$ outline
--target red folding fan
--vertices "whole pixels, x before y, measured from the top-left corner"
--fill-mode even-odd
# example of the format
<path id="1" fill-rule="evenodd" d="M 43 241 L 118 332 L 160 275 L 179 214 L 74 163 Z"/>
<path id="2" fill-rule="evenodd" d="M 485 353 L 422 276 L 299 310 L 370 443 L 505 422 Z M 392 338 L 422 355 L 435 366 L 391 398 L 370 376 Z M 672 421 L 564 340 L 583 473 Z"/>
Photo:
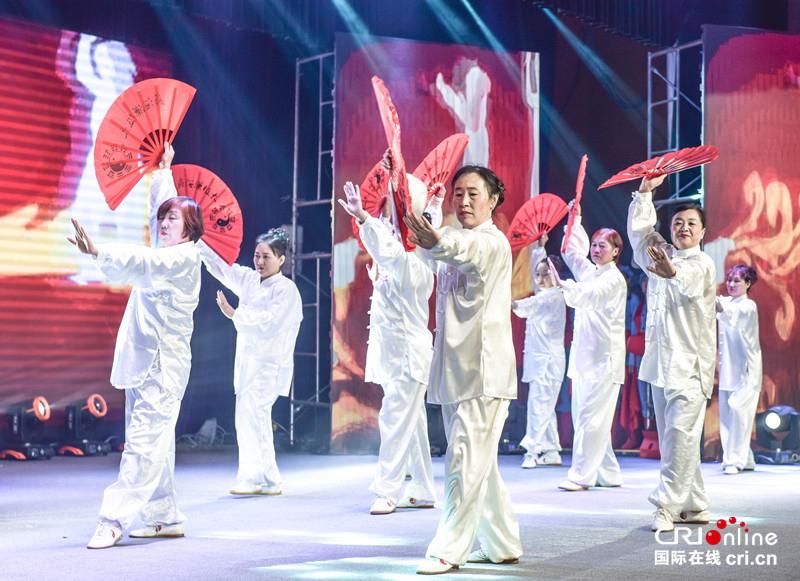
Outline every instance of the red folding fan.
<path id="1" fill-rule="evenodd" d="M 576 186 L 576 195 L 573 207 L 579 206 L 582 196 L 582 192 L 586 173 L 586 169 L 588 161 L 588 155 L 582 155 Z M 561 251 L 563 253 L 566 248 L 567 242 L 571 234 L 575 219 L 576 213 L 572 212 L 569 216 L 563 240 Z"/>
<path id="2" fill-rule="evenodd" d="M 114 210 L 145 174 L 157 167 L 163 153 L 165 141 L 172 141 L 196 92 L 194 88 L 177 80 L 166 78 L 154 78 L 139 82 L 125 90 L 112 104 L 99 127 L 95 144 L 94 160 L 96 177 L 109 207 Z"/>
<path id="3" fill-rule="evenodd" d="M 516 250 L 537 240 L 544 234 L 550 231 L 567 213 L 567 204 L 558 196 L 548 193 L 542 193 L 524 203 L 516 213 L 507 233 L 507 237 L 510 243 L 512 250 Z"/>
<path id="4" fill-rule="evenodd" d="M 441 185 L 445 184 L 450 174 L 455 167 L 469 141 L 469 136 L 461 132 L 444 139 L 435 149 L 430 152 L 418 167 L 414 170 L 413 175 L 421 180 L 427 186 L 428 190 L 426 201 L 426 207 Z"/>
<path id="5" fill-rule="evenodd" d="M 229 188 L 216 174 L 200 166 L 189 164 L 172 165 L 173 180 L 179 195 L 190 197 L 198 203 L 202 210 L 205 231 L 201 239 L 230 265 L 234 263 L 239 255 L 243 234 L 242 214 L 238 202 Z"/>
<path id="6" fill-rule="evenodd" d="M 411 211 L 411 202 L 405 164 L 402 156 L 401 145 L 401 134 L 398 114 L 389 93 L 381 79 L 373 75 L 372 82 L 381 118 L 392 158 L 392 167 L 389 173 L 389 182 L 392 189 L 394 205 L 398 219 L 397 227 L 400 233 L 404 247 L 408 252 L 414 249 L 415 245 L 408 240 L 408 228 L 403 220 L 403 216 Z"/>
<path id="7" fill-rule="evenodd" d="M 648 179 L 698 166 L 715 160 L 720 153 L 716 147 L 708 145 L 686 148 L 668 153 L 634 165 L 616 174 L 604 182 L 598 189 L 604 188 L 647 176 Z"/>

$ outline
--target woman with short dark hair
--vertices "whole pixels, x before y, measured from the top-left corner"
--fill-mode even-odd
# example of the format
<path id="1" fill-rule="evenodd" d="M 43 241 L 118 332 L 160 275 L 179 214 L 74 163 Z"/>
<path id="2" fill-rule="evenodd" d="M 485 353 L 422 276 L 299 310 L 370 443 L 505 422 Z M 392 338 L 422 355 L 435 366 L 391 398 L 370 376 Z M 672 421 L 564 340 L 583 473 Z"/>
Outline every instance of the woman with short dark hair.
<path id="1" fill-rule="evenodd" d="M 155 170 L 150 187 L 150 247 L 119 244 L 95 245 L 77 221 L 72 219 L 76 235 L 68 240 L 81 252 L 92 256 L 98 268 L 115 284 L 133 286 L 117 336 L 111 379 L 113 387 L 125 390 L 125 442 L 117 481 L 106 489 L 100 511 L 100 522 L 88 545 L 91 550 L 114 546 L 138 514 L 146 527 L 131 532 L 130 537 L 182 537 L 184 516 L 177 507 L 174 478 L 175 427 L 191 369 L 190 342 L 193 330 L 193 313 L 198 303 L 200 286 L 200 259 L 195 244 L 203 233 L 202 209 L 189 197 L 177 197 L 170 167 L 175 150 L 167 142 L 159 170 Z"/>

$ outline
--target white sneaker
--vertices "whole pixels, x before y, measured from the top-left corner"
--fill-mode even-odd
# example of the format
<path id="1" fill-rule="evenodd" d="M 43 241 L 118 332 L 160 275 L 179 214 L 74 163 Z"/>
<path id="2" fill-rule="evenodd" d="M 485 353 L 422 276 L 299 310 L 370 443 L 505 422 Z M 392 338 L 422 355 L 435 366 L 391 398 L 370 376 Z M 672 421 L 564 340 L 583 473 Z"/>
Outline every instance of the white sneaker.
<path id="1" fill-rule="evenodd" d="M 484 563 L 507 564 L 515 564 L 519 562 L 519 558 L 511 558 L 496 562 L 491 560 L 487 552 L 482 547 L 477 550 L 470 553 L 467 560 L 468 563 Z"/>
<path id="2" fill-rule="evenodd" d="M 260 492 L 257 494 L 268 495 L 282 495 L 282 489 L 280 484 L 274 485 L 263 485 L 262 483 Z"/>
<path id="3" fill-rule="evenodd" d="M 112 547 L 121 539 L 122 533 L 122 529 L 116 522 L 112 522 L 101 520 L 87 546 L 90 549 L 100 549 Z"/>
<path id="4" fill-rule="evenodd" d="M 395 511 L 396 505 L 386 498 L 382 496 L 377 496 L 373 502 L 370 509 L 370 514 L 375 515 L 389 514 Z"/>
<path id="5" fill-rule="evenodd" d="M 137 529 L 129 533 L 129 537 L 134 538 L 154 538 L 158 537 L 165 538 L 175 538 L 184 537 L 184 529 L 183 524 L 179 523 L 178 524 L 149 526 L 139 529 Z"/>
<path id="6" fill-rule="evenodd" d="M 417 568 L 417 574 L 442 574 L 459 568 L 458 565 L 451 564 L 441 559 L 435 558 L 426 558 Z"/>
<path id="7" fill-rule="evenodd" d="M 562 466 L 562 460 L 561 456 L 559 452 L 555 450 L 551 450 L 539 456 L 536 462 L 540 465 L 558 466 Z"/>
<path id="8" fill-rule="evenodd" d="M 406 497 L 398 501 L 397 508 L 433 508 L 435 503 L 433 500 L 428 500 L 418 499 L 411 497 Z"/>
<path id="9" fill-rule="evenodd" d="M 654 518 L 652 526 L 652 531 L 664 531 L 666 532 L 674 530 L 673 518 L 670 512 L 662 508 L 658 508 L 654 514 Z"/>
<path id="10" fill-rule="evenodd" d="M 583 486 L 570 480 L 566 480 L 558 485 L 558 488 L 568 491 L 584 491 L 588 490 L 588 487 Z"/>
<path id="11" fill-rule="evenodd" d="M 259 485 L 251 482 L 242 481 L 238 481 L 230 491 L 231 494 L 240 495 L 248 495 L 261 494 L 263 488 Z"/>
<path id="12" fill-rule="evenodd" d="M 739 469 L 735 466 L 731 465 L 724 467 L 723 473 L 727 475 L 735 475 L 739 473 Z"/>
<path id="13" fill-rule="evenodd" d="M 524 469 L 531 469 L 537 467 L 537 459 L 535 455 L 528 453 L 526 453 L 523 458 L 521 467 Z"/>
<path id="14" fill-rule="evenodd" d="M 708 510 L 703 510 L 701 511 L 696 511 L 682 512 L 675 518 L 673 520 L 678 523 L 707 524 L 710 522 L 710 514 Z"/>

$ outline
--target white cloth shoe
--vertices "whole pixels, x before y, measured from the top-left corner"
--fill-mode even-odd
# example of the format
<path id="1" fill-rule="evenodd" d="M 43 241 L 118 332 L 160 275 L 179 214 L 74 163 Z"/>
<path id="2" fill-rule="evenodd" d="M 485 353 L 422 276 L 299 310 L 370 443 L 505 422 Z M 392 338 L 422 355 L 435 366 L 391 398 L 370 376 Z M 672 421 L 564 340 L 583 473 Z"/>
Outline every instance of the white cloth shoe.
<path id="1" fill-rule="evenodd" d="M 704 510 L 700 511 L 696 511 L 682 512 L 672 520 L 675 522 L 680 523 L 703 524 L 708 524 L 710 520 L 710 514 L 708 510 Z"/>
<path id="2" fill-rule="evenodd" d="M 654 531 L 662 531 L 666 532 L 674 530 L 673 518 L 670 512 L 660 507 L 654 514 L 652 529 Z"/>
<path id="3" fill-rule="evenodd" d="M 531 469 L 536 467 L 538 462 L 536 456 L 530 453 L 526 453 L 523 458 L 521 467 L 524 469 Z"/>
<path id="4" fill-rule="evenodd" d="M 729 465 L 724 468 L 723 472 L 727 475 L 735 475 L 739 473 L 739 469 L 735 466 Z"/>
<path id="5" fill-rule="evenodd" d="M 439 574 L 446 573 L 453 570 L 457 570 L 460 566 L 451 564 L 441 559 L 435 558 L 426 558 L 417 568 L 417 574 Z"/>
<path id="6" fill-rule="evenodd" d="M 468 563 L 484 563 L 507 564 L 515 564 L 519 562 L 519 558 L 513 558 L 507 559 L 497 562 L 492 560 L 486 552 L 483 547 L 482 547 L 477 550 L 470 553 L 467 560 Z"/>
<path id="7" fill-rule="evenodd" d="M 159 537 L 164 538 L 175 538 L 184 537 L 184 529 L 183 524 L 179 523 L 180 524 L 148 526 L 140 529 L 137 529 L 129 533 L 129 537 L 134 538 L 155 538 Z"/>
<path id="8" fill-rule="evenodd" d="M 433 500 L 428 500 L 418 499 L 411 497 L 406 497 L 398 501 L 397 508 L 433 508 L 435 503 Z"/>
<path id="9" fill-rule="evenodd" d="M 247 495 L 260 494 L 262 490 L 261 486 L 252 482 L 242 481 L 238 481 L 230 491 L 231 494 L 243 495 Z"/>
<path id="10" fill-rule="evenodd" d="M 116 522 L 112 522 L 101 520 L 87 546 L 90 549 L 101 549 L 111 547 L 118 543 L 122 536 L 122 529 Z"/>
<path id="11" fill-rule="evenodd" d="M 551 450 L 540 455 L 536 462 L 540 465 L 557 466 L 562 466 L 562 460 L 561 456 L 559 452 L 555 450 Z"/>
<path id="12" fill-rule="evenodd" d="M 268 495 L 282 495 L 282 488 L 280 484 L 274 485 L 266 485 L 262 484 L 260 492 L 257 494 Z"/>
<path id="13" fill-rule="evenodd" d="M 558 488 L 567 491 L 584 491 L 588 490 L 588 487 L 583 486 L 570 480 L 566 480 L 558 485 Z"/>
<path id="14" fill-rule="evenodd" d="M 389 514 L 395 511 L 396 505 L 386 498 L 382 496 L 377 496 L 373 502 L 370 509 L 370 514 L 375 515 Z"/>

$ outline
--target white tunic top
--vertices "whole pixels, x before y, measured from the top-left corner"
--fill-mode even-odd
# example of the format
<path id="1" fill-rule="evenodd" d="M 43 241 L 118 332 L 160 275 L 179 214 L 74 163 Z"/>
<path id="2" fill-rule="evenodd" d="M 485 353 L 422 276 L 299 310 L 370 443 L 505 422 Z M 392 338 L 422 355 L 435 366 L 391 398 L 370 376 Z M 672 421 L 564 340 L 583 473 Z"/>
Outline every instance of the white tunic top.
<path id="1" fill-rule="evenodd" d="M 628 233 L 635 261 L 649 277 L 647 296 L 648 311 L 645 335 L 645 351 L 640 366 L 639 379 L 660 387 L 682 388 L 691 376 L 699 376 L 703 393 L 708 399 L 712 396 L 715 365 L 715 301 L 716 273 L 713 260 L 698 247 L 678 251 L 655 231 L 656 215 L 651 192 L 643 193 L 635 192 L 628 213 Z M 644 267 L 653 265 L 646 252 L 648 245 L 664 248 L 670 256 L 677 274 L 667 280 L 648 271 Z"/>
<path id="2" fill-rule="evenodd" d="M 549 366 L 556 375 L 559 368 L 562 379 L 566 361 L 564 339 L 566 320 L 566 307 L 563 294 L 555 287 L 539 290 L 534 281 L 535 295 L 517 301 L 514 311 L 517 316 L 526 319 L 526 326 L 523 356 L 523 369 L 522 382 L 529 382 L 544 373 Z M 539 247 L 531 251 L 531 268 L 532 278 L 535 282 L 535 267 L 546 255 L 545 249 Z"/>
<path id="3" fill-rule="evenodd" d="M 240 298 L 234 314 L 233 321 L 237 334 L 234 374 L 234 391 L 238 392 L 245 388 L 261 390 L 272 395 L 288 396 L 293 375 L 295 342 L 302 319 L 302 300 L 294 282 L 279 272 L 262 281 L 259 273 L 252 268 L 237 264 L 229 265 L 202 241 L 197 244 L 203 261 L 210 273 Z"/>
<path id="4" fill-rule="evenodd" d="M 430 259 L 429 266 L 437 271 L 436 330 L 427 401 L 437 404 L 455 404 L 482 396 L 505 399 L 516 399 L 517 393 L 516 358 L 513 344 L 510 315 L 511 295 L 511 250 L 507 239 L 489 220 L 471 229 L 457 230 L 448 226 L 439 232 L 443 236 L 435 247 L 422 253 Z"/>
<path id="5" fill-rule="evenodd" d="M 432 355 L 432 336 L 428 328 L 429 312 L 428 301 L 433 289 L 433 276 L 426 264 L 415 252 L 406 252 L 401 244 L 381 221 L 369 216 L 360 227 L 360 237 L 365 248 L 378 266 L 378 278 L 373 284 L 373 293 L 371 299 L 369 334 L 365 371 L 365 381 L 383 384 L 397 378 L 404 372 L 419 383 L 428 384 Z"/>
<path id="6" fill-rule="evenodd" d="M 623 384 L 625 377 L 625 315 L 627 295 L 627 288 L 624 277 L 613 261 L 599 267 L 592 263 L 587 257 L 590 247 L 590 239 L 581 224 L 580 216 L 577 217 L 563 257 L 576 280 L 563 280 L 562 289 L 567 305 L 575 308 L 574 332 L 567 375 L 572 379 L 600 379 L 609 374 L 613 383 Z"/>
<path id="7" fill-rule="evenodd" d="M 165 248 L 159 246 L 157 211 L 162 202 L 177 194 L 174 187 L 171 170 L 156 170 L 150 188 L 150 224 L 151 247 L 116 244 L 99 245 L 95 261 L 98 267 L 114 284 L 133 286 L 118 333 L 110 382 L 119 389 L 142 386 L 158 356 L 162 375 L 160 379 L 164 387 L 181 398 L 188 382 L 191 365 L 190 341 L 193 329 L 193 313 L 198 303 L 200 286 L 200 259 L 194 242 L 187 242 Z"/>
<path id="8" fill-rule="evenodd" d="M 717 313 L 719 342 L 719 389 L 725 391 L 734 391 L 740 389 L 749 389 L 760 392 L 762 385 L 762 358 L 759 333 L 758 313 L 756 303 L 745 295 L 736 298 L 720 297 L 723 310 Z"/>

